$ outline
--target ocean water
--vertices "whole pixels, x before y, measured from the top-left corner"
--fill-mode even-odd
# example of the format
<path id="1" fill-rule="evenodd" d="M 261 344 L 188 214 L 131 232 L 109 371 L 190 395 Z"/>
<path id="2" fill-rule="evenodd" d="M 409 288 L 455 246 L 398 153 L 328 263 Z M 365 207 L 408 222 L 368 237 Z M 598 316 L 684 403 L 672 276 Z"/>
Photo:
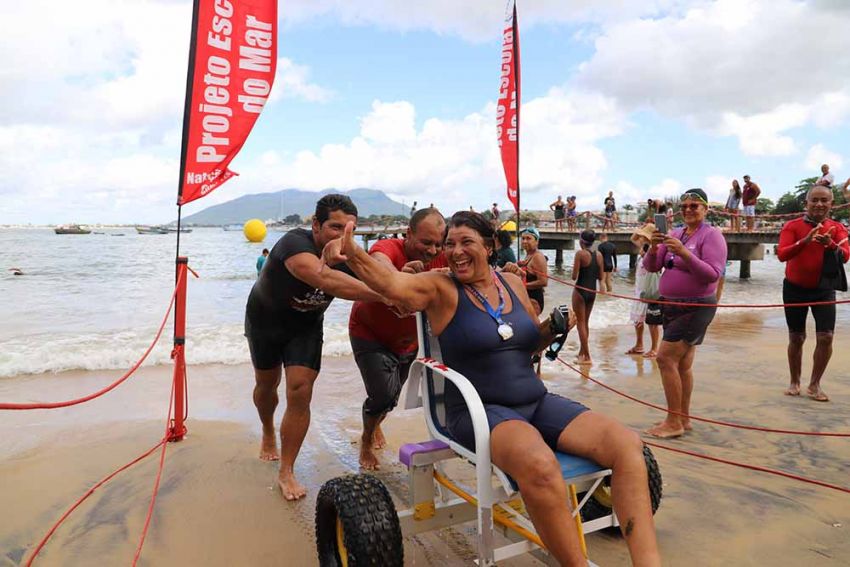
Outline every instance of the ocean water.
<path id="1" fill-rule="evenodd" d="M 52 229 L 26 229 L 0 229 L 0 378 L 26 374 L 72 370 L 125 369 L 138 359 L 153 339 L 173 290 L 176 235 L 138 235 L 133 228 L 101 229 L 105 234 L 55 235 Z M 248 243 L 240 232 L 228 232 L 214 228 L 197 228 L 191 233 L 181 235 L 181 253 L 201 278 L 189 277 L 187 325 L 187 361 L 191 364 L 215 363 L 236 364 L 250 361 L 243 333 L 244 305 L 256 275 L 255 262 L 263 247 L 270 248 L 283 234 L 271 231 L 263 243 Z M 730 264 L 723 303 L 780 303 L 783 267 L 772 254 L 752 264 L 752 279 L 738 280 L 738 262 Z M 339 356 L 350 354 L 347 325 L 351 302 L 335 299 L 326 315 L 324 355 Z M 629 300 L 604 298 L 596 302 L 590 326 L 597 329 L 628 324 Z M 171 322 L 145 364 L 170 364 Z M 547 307 L 569 302 L 571 289 L 552 280 L 546 292 Z M 623 255 L 614 285 L 619 293 L 632 293 L 634 276 L 628 272 L 628 258 Z M 766 313 L 766 324 L 783 325 L 781 308 Z M 565 252 L 565 266 L 572 266 L 573 252 Z M 13 276 L 10 267 L 21 268 L 24 276 Z M 839 305 L 841 320 L 849 310 Z M 553 273 L 566 280 L 569 275 Z M 547 253 L 553 263 L 555 253 Z"/>

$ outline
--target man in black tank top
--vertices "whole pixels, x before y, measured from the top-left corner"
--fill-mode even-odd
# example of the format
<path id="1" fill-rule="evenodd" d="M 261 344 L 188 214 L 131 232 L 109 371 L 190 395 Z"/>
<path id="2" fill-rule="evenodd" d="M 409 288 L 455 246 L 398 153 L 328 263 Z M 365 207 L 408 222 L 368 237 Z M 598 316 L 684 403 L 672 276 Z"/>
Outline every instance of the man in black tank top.
<path id="1" fill-rule="evenodd" d="M 325 243 L 342 235 L 347 222 L 357 222 L 357 209 L 347 196 L 331 194 L 319 199 L 311 229 L 294 228 L 275 244 L 248 298 L 245 321 L 245 335 L 248 340 L 256 381 L 253 397 L 262 425 L 263 433 L 260 454 L 262 460 L 281 460 L 278 484 L 286 500 L 297 500 L 307 493 L 293 475 L 294 463 L 309 426 L 312 389 L 320 368 L 324 313 L 335 296 L 352 300 L 381 301 L 382 297 L 353 277 L 347 267 L 340 265 L 329 268 L 320 262 L 320 255 Z M 278 453 L 273 417 L 278 403 L 277 389 L 281 379 L 282 365 L 285 369 L 287 405 L 281 425 L 282 451 Z"/>

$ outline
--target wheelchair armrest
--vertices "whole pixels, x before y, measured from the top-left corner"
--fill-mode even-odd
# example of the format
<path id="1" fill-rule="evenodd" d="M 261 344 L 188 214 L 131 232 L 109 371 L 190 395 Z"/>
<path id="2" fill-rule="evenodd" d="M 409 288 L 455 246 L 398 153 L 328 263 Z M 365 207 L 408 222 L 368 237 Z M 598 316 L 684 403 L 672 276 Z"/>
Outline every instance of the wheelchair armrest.
<path id="1" fill-rule="evenodd" d="M 482 505 L 489 506 L 494 502 L 493 493 L 490 481 L 491 467 L 490 444 L 490 430 L 484 406 L 476 389 L 465 376 L 434 359 L 425 357 L 415 359 L 411 366 L 411 372 L 418 366 L 429 369 L 445 378 L 457 387 L 463 398 L 470 415 L 475 439 L 475 460 L 478 497 Z M 431 418 L 429 410 L 426 414 L 429 421 L 429 428 L 433 433 L 436 428 L 430 422 Z"/>

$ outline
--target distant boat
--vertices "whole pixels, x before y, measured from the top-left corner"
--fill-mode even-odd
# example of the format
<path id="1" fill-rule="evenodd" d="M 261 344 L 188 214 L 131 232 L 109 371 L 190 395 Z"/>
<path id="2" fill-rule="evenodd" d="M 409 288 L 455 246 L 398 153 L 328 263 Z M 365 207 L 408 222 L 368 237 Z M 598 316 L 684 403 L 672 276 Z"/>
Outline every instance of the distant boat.
<path id="1" fill-rule="evenodd" d="M 177 233 L 178 231 L 177 226 L 172 226 L 160 225 L 159 228 L 164 228 L 167 232 L 172 233 Z M 181 227 L 179 231 L 181 233 L 190 233 L 194 230 L 191 228 Z"/>
<path id="2" fill-rule="evenodd" d="M 90 234 L 91 230 L 80 226 L 76 224 L 70 224 L 68 225 L 63 225 L 55 228 L 54 230 L 56 234 Z"/>
<path id="3" fill-rule="evenodd" d="M 135 228 L 139 234 L 168 234 L 169 232 L 166 228 L 159 226 L 136 226 Z"/>
<path id="4" fill-rule="evenodd" d="M 230 225 L 225 225 L 221 228 L 225 231 L 242 231 L 243 229 L 243 225 L 235 224 L 228 224 Z"/>

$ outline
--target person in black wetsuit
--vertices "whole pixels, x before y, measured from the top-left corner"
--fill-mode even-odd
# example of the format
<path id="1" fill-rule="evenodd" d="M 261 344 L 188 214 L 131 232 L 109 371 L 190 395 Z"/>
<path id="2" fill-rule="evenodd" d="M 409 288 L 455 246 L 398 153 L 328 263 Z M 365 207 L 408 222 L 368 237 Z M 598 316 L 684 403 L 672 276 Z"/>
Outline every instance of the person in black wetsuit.
<path id="1" fill-rule="evenodd" d="M 576 361 L 581 364 L 592 364 L 588 346 L 589 332 L 589 320 L 597 294 L 591 290 L 597 290 L 597 282 L 601 283 L 604 272 L 601 254 L 590 250 L 596 236 L 594 230 L 586 229 L 580 235 L 580 250 L 576 252 L 572 272 L 572 278 L 576 285 L 586 289 L 573 288 L 572 297 L 572 306 L 576 315 L 580 344 L 580 348 Z"/>
<path id="2" fill-rule="evenodd" d="M 602 232 L 600 236 L 600 243 L 596 249 L 602 255 L 604 269 L 601 281 L 600 291 L 613 292 L 613 274 L 617 268 L 617 262 L 616 245 L 608 240 L 608 236 L 606 232 Z"/>
<path id="3" fill-rule="evenodd" d="M 293 466 L 309 426 L 312 389 L 320 369 L 324 313 L 335 296 L 353 300 L 382 301 L 381 297 L 355 278 L 344 264 L 329 269 L 320 262 L 319 253 L 327 242 L 340 236 L 348 222 L 356 222 L 357 209 L 347 196 L 331 194 L 318 200 L 311 230 L 296 228 L 284 235 L 273 247 L 249 295 L 246 306 L 245 329 L 256 380 L 253 397 L 263 429 L 260 458 L 269 461 L 281 459 L 278 483 L 285 499 L 293 500 L 303 497 L 306 492 L 293 475 Z M 282 449 L 278 454 L 273 415 L 278 404 L 277 388 L 281 380 L 282 365 L 285 369 L 286 396 L 287 404 L 280 430 Z"/>
<path id="4" fill-rule="evenodd" d="M 637 434 L 610 418 L 588 410 L 579 403 L 548 392 L 531 367 L 531 356 L 552 340 L 551 318 L 538 322 L 521 279 L 512 273 L 495 273 L 487 263 L 493 248 L 493 229 L 483 215 L 461 211 L 451 218 L 445 247 L 450 273 L 425 272 L 414 275 L 393 271 L 372 258 L 354 242 L 350 223 L 341 241 L 333 241 L 324 249 L 323 260 L 331 264 L 344 259 L 364 283 L 392 302 L 410 310 L 425 310 L 433 332 L 439 337 L 444 363 L 468 377 L 483 401 L 490 429 L 491 461 L 517 481 L 526 508 L 546 547 L 561 564 L 581 564 L 586 562 L 574 527 L 569 520 L 566 487 L 553 450 L 560 450 L 589 458 L 613 470 L 613 501 L 634 565 L 660 566 L 641 441 Z M 458 390 L 446 387 L 447 421 L 450 433 L 461 443 L 471 448 L 473 440 L 470 418 Z"/>

